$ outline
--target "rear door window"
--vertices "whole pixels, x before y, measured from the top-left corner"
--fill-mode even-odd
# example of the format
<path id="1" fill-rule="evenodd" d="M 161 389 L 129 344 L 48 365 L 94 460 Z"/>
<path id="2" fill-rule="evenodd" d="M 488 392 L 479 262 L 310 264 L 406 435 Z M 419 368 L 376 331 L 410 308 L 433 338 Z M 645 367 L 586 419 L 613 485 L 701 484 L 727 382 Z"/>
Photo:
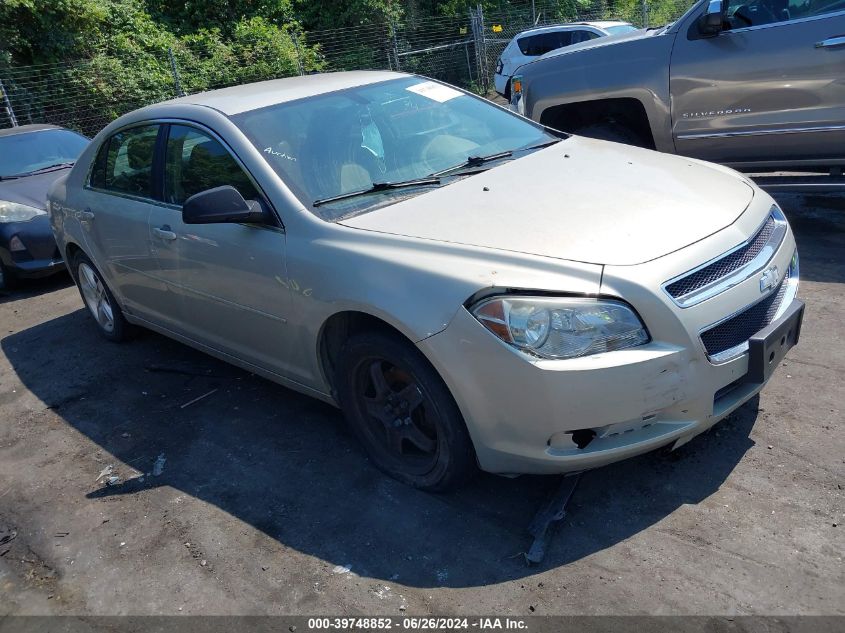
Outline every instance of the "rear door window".
<path id="1" fill-rule="evenodd" d="M 153 163 L 157 136 L 159 129 L 159 125 L 145 125 L 120 131 L 108 139 L 100 149 L 91 174 L 90 185 L 99 189 L 146 198 L 153 198 Z"/>
<path id="2" fill-rule="evenodd" d="M 575 44 L 591 40 L 600 36 L 598 34 L 591 31 L 583 30 L 578 30 L 572 32 L 571 44 Z"/>
<path id="3" fill-rule="evenodd" d="M 523 55 L 530 56 L 539 56 L 551 51 L 572 44 L 572 31 L 555 31 L 526 36 L 518 40 L 518 45 Z"/>
<path id="4" fill-rule="evenodd" d="M 236 188 L 246 200 L 259 199 L 259 195 L 250 179 L 235 159 L 221 143 L 201 130 L 189 126 L 171 125 L 168 137 L 165 166 L 164 198 L 167 203 L 182 205 L 188 198 L 197 193 L 220 186 L 230 185 Z"/>

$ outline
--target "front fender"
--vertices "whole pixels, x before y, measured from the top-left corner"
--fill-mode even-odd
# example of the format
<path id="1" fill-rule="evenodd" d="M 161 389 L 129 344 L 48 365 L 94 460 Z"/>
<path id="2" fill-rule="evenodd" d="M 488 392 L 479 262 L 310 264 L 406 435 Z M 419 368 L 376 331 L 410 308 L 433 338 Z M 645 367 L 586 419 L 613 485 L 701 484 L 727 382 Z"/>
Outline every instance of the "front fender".
<path id="1" fill-rule="evenodd" d="M 648 35 L 638 38 L 602 43 L 600 38 L 594 46 L 569 51 L 565 49 L 559 54 L 532 62 L 521 69 L 522 74 L 526 116 L 540 122 L 546 110 L 559 105 L 591 102 L 605 99 L 632 98 L 638 100 L 644 107 L 652 132 L 657 150 L 675 152 L 671 132 L 671 117 L 669 87 L 669 60 L 676 33 L 667 33 L 662 35 Z"/>

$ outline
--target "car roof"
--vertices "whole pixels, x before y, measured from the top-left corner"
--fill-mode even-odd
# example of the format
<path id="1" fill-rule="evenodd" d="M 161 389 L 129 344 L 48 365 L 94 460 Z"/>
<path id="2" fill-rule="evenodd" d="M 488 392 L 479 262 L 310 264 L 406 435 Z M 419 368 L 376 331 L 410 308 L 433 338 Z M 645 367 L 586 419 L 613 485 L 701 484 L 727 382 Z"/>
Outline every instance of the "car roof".
<path id="1" fill-rule="evenodd" d="M 525 30 L 519 33 L 516 37 L 518 38 L 522 36 L 552 31 L 563 28 L 569 28 L 581 26 L 588 26 L 601 29 L 605 29 L 614 26 L 628 25 L 629 23 L 622 21 L 581 21 L 550 25 L 546 25 Z"/>
<path id="2" fill-rule="evenodd" d="M 27 124 L 18 126 L 0 129 L 0 137 L 10 136 L 19 134 L 54 129 L 65 129 L 59 126 L 48 124 Z"/>
<path id="3" fill-rule="evenodd" d="M 211 107 L 227 115 L 232 115 L 272 105 L 393 79 L 412 76 L 407 74 L 389 71 L 350 71 L 346 72 L 322 73 L 271 80 L 246 84 L 194 94 L 166 101 L 159 105 L 189 104 Z"/>

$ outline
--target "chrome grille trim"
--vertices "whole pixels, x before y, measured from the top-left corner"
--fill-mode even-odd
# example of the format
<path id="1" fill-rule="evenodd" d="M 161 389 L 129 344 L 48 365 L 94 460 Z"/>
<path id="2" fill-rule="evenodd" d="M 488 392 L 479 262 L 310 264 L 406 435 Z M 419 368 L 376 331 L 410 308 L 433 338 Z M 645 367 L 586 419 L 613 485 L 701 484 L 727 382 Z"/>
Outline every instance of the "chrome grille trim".
<path id="1" fill-rule="evenodd" d="M 693 306 L 721 293 L 741 283 L 764 268 L 780 246 L 787 233 L 787 221 L 781 210 L 775 204 L 766 219 L 750 239 L 725 253 L 664 283 L 663 289 L 676 305 L 682 308 Z"/>
<path id="2" fill-rule="evenodd" d="M 797 250 L 793 255 L 789 269 L 780 282 L 766 296 L 717 322 L 707 326 L 700 331 L 699 336 L 703 348 L 710 362 L 717 364 L 733 360 L 749 350 L 748 339 L 781 316 L 796 296 L 799 282 L 799 261 Z M 724 349 L 720 339 L 730 340 L 731 335 L 741 338 L 739 342 Z M 743 319 L 753 319 L 753 328 L 751 323 L 742 323 Z"/>

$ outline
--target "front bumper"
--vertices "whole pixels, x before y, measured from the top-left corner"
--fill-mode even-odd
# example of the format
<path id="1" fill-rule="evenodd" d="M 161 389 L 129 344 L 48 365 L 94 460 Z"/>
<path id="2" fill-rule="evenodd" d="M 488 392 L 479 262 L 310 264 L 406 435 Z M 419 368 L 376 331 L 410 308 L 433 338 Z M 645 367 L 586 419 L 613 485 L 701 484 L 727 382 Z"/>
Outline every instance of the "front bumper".
<path id="1" fill-rule="evenodd" d="M 481 468 L 494 473 L 560 473 L 594 468 L 669 445 L 680 446 L 719 421 L 758 393 L 771 373 L 759 382 L 749 382 L 749 351 L 719 363 L 709 359 L 700 339 L 700 331 L 714 320 L 714 314 L 726 315 L 760 297 L 757 276 L 695 307 L 679 308 L 657 288 L 669 277 L 665 269 L 684 270 L 668 256 L 667 262 L 605 271 L 607 294 L 631 299 L 655 339 L 651 343 L 634 348 L 569 360 L 546 360 L 529 357 L 498 340 L 465 309 L 461 309 L 445 330 L 417 343 L 447 383 L 462 412 L 472 438 Z M 789 269 L 796 247 L 790 231 L 772 259 L 783 270 Z M 777 330 L 778 320 L 794 314 L 797 266 L 792 288 L 770 328 Z M 577 446 L 572 431 L 595 432 L 594 438 L 582 449 Z"/>
<path id="2" fill-rule="evenodd" d="M 499 73 L 494 73 L 494 87 L 497 93 L 504 97 L 507 88 L 507 84 L 511 76 L 506 76 Z"/>
<path id="3" fill-rule="evenodd" d="M 48 216 L 42 215 L 25 222 L 0 223 L 0 258 L 5 268 L 13 272 L 15 276 L 25 278 L 34 278 L 47 276 L 65 270 L 64 262 L 58 249 L 53 235 Z M 23 244 L 26 250 L 13 252 L 10 246 L 11 239 L 16 236 Z"/>

